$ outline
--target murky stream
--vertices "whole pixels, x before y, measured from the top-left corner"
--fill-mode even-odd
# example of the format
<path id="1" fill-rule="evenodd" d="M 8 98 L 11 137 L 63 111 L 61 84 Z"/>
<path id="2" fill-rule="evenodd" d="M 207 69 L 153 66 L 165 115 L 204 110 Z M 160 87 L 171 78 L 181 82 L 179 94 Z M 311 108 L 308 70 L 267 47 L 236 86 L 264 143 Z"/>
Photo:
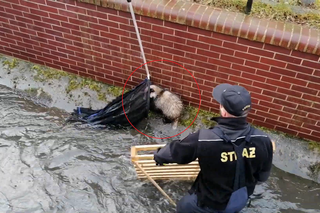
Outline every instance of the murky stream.
<path id="1" fill-rule="evenodd" d="M 156 212 L 174 212 L 174 208 L 156 188 L 149 182 L 143 182 L 136 178 L 134 169 L 130 161 L 130 147 L 139 144 L 161 143 L 141 135 L 136 130 L 128 131 L 113 131 L 89 129 L 78 129 L 73 126 L 63 126 L 67 112 L 56 108 L 49 108 L 43 107 L 21 97 L 11 89 L 0 85 L 0 120 L 0 212 L 62 212 L 66 213 L 81 212 L 91 213 L 100 212 L 112 213 L 129 212 L 149 213 Z M 251 201 L 252 206 L 243 212 L 259 212 L 263 213 L 288 212 L 320 212 L 320 184 L 292 175 L 274 167 L 269 181 L 257 187 L 255 193 L 263 193 L 262 198 Z M 191 182 L 160 182 L 164 190 L 176 201 L 186 192 Z M 160 128 L 154 129 L 150 128 L 151 134 L 164 134 Z"/>

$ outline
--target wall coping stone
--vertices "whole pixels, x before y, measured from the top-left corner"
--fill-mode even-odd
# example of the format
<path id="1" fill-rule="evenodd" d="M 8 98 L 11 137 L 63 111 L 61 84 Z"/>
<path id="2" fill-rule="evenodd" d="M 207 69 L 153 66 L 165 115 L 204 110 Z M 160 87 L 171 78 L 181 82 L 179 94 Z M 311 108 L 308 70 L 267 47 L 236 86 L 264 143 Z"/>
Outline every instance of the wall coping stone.
<path id="1" fill-rule="evenodd" d="M 250 40 L 269 44 L 316 55 L 320 55 L 320 30 L 315 29 L 294 23 L 276 21 L 258 18 L 238 12 L 231 12 L 218 8 L 181 0 L 132 0 L 132 4 L 134 13 L 140 15 L 189 26 L 228 35 L 239 37 Z M 88 3 L 125 12 L 131 12 L 127 0 L 75 0 L 78 2 Z M 58 0 L 68 2 L 69 0 Z"/>

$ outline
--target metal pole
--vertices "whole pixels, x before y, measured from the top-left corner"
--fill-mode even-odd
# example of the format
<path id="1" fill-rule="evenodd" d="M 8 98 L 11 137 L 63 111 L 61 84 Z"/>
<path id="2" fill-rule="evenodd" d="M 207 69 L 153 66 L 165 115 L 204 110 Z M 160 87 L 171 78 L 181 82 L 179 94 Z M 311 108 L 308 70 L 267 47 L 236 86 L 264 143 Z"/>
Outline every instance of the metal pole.
<path id="1" fill-rule="evenodd" d="M 148 69 L 146 60 L 144 52 L 142 45 L 141 39 L 139 34 L 138 27 L 136 21 L 135 16 L 131 2 L 131 0 L 127 0 L 127 1 L 129 4 L 129 6 L 131 14 L 135 28 L 135 29 L 137 36 L 141 52 L 145 66 L 147 74 L 147 78 L 150 79 L 149 71 Z"/>

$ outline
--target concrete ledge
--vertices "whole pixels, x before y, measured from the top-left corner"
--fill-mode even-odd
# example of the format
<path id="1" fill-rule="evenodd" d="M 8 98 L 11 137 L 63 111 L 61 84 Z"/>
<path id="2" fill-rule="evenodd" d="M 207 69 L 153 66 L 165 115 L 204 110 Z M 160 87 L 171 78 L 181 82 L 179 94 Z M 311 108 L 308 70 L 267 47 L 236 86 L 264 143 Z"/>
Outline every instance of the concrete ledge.
<path id="1" fill-rule="evenodd" d="M 184 1 L 174 0 L 158 1 L 160 0 L 133 0 L 132 5 L 135 13 L 141 15 L 181 24 L 219 33 L 240 37 L 242 38 L 269 44 L 312 54 L 320 55 L 320 31 L 306 27 L 301 26 L 297 24 L 263 19 L 253 17 L 240 13 L 224 11 L 222 9 Z M 127 0 L 76 0 L 79 1 L 127 12 L 130 12 L 129 6 Z M 61 0 L 65 2 L 70 0 Z"/>

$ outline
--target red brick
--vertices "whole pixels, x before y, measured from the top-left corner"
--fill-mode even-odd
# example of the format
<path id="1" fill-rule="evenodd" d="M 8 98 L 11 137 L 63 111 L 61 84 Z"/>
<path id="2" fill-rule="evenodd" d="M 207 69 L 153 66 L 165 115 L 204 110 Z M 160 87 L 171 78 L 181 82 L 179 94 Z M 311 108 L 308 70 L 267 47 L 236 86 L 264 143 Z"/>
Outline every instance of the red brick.
<path id="1" fill-rule="evenodd" d="M 297 109 L 300 110 L 307 112 L 311 112 L 316 114 L 319 115 L 320 114 L 320 110 L 318 109 L 317 109 L 310 107 L 302 105 L 298 105 Z"/>
<path id="2" fill-rule="evenodd" d="M 86 60 L 86 62 L 85 63 L 89 65 L 91 65 L 95 67 L 98 67 L 103 68 L 103 64 L 99 62 L 90 60 Z"/>
<path id="3" fill-rule="evenodd" d="M 163 51 L 166 52 L 176 55 L 184 56 L 185 52 L 179 50 L 166 47 L 163 47 Z"/>
<path id="4" fill-rule="evenodd" d="M 248 52 L 248 46 L 242 45 L 237 44 L 233 42 L 230 42 L 224 41 L 223 44 L 224 47 L 235 50 L 241 52 Z M 218 43 L 217 43 L 216 45 L 222 45 Z"/>
<path id="5" fill-rule="evenodd" d="M 300 64 L 302 60 L 302 59 L 289 56 L 276 53 L 278 54 L 275 55 L 275 59 L 282 60 L 280 61 L 284 61 L 296 64 Z"/>
<path id="6" fill-rule="evenodd" d="M 261 111 L 257 110 L 255 114 L 263 117 L 269 118 L 274 120 L 278 120 L 279 116 L 277 115 L 275 115 Z"/>
<path id="7" fill-rule="evenodd" d="M 257 121 L 261 121 L 264 122 L 266 118 L 265 117 L 253 114 L 250 114 L 249 117 Z"/>
<path id="8" fill-rule="evenodd" d="M 95 29 L 88 27 L 80 27 L 80 29 L 81 33 L 85 32 L 88 33 L 87 39 L 88 37 L 89 39 L 89 34 L 93 34 L 98 36 L 99 35 L 100 35 L 99 31 Z M 82 36 L 83 38 L 83 33 Z"/>
<path id="9" fill-rule="evenodd" d="M 274 97 L 273 103 L 278 104 L 282 106 L 286 106 L 292 108 L 296 108 L 298 105 L 295 103 L 287 101 L 282 100 L 275 98 Z"/>
<path id="10" fill-rule="evenodd" d="M 27 43 L 23 43 L 18 41 L 17 44 L 18 45 L 22 47 L 25 47 L 29 49 L 33 49 L 33 45 Z M 41 55 L 41 54 L 40 53 L 40 55 Z"/>
<path id="11" fill-rule="evenodd" d="M 130 25 L 129 20 L 130 19 L 120 17 L 118 16 L 113 15 L 109 14 L 108 15 L 110 21 L 120 22 L 124 24 Z"/>
<path id="12" fill-rule="evenodd" d="M 169 28 L 155 25 L 152 25 L 152 30 L 163 33 L 172 35 L 174 34 L 174 30 Z"/>
<path id="13" fill-rule="evenodd" d="M 81 20 L 92 23 L 98 23 L 98 19 L 93 16 L 84 15 L 80 14 L 78 14 L 78 19 Z"/>
<path id="14" fill-rule="evenodd" d="M 245 79 L 240 77 L 234 76 L 229 76 L 229 80 L 234 81 L 236 83 L 241 83 L 245 85 L 252 85 L 252 80 Z"/>
<path id="15" fill-rule="evenodd" d="M 313 75 L 307 75 L 302 73 L 298 73 L 297 76 L 298 79 L 305 79 L 303 80 L 311 81 L 316 83 L 320 83 L 320 77 L 317 77 Z"/>
<path id="16" fill-rule="evenodd" d="M 288 134 L 295 135 L 293 136 L 297 135 L 297 132 L 289 129 L 288 128 L 280 127 L 282 126 L 277 126 L 276 125 L 275 130 L 287 133 Z"/>
<path id="17" fill-rule="evenodd" d="M 267 79 L 266 83 L 274 86 L 280 87 L 287 88 L 289 89 L 291 86 L 291 84 L 285 83 L 285 82 L 272 79 Z"/>
<path id="18" fill-rule="evenodd" d="M 214 58 L 219 58 L 220 56 L 220 54 L 214 52 L 198 49 L 197 50 L 197 54 L 198 54 L 209 57 Z"/>
<path id="19" fill-rule="evenodd" d="M 320 90 L 320 83 L 316 84 L 311 82 L 309 82 L 307 87 L 310 88 L 318 90 Z"/>
<path id="20" fill-rule="evenodd" d="M 319 140 L 319 137 L 317 136 L 313 136 L 308 134 L 302 133 L 299 132 L 297 135 L 298 137 L 305 138 L 310 140 L 317 141 Z"/>
<path id="21" fill-rule="evenodd" d="M 290 89 L 280 88 L 277 89 L 277 94 L 279 93 L 288 95 L 293 96 L 299 98 L 303 97 L 302 96 L 302 93 L 294 91 Z M 276 95 L 275 93 L 274 95 Z"/>
<path id="22" fill-rule="evenodd" d="M 261 49 L 263 47 L 263 43 L 249 40 L 241 38 L 238 38 L 238 39 L 237 43 L 242 44 L 248 46 L 259 48 Z"/>
<path id="23" fill-rule="evenodd" d="M 224 73 L 225 75 L 229 75 L 229 74 L 237 76 L 240 76 L 241 74 L 241 72 L 231 68 L 219 67 L 218 70 L 220 73 Z"/>
<path id="24" fill-rule="evenodd" d="M 17 16 L 24 16 L 21 14 L 23 13 L 19 11 L 14 9 L 6 8 L 5 7 L 5 11 L 10 14 L 13 14 Z"/>
<path id="25" fill-rule="evenodd" d="M 24 13 L 26 12 L 23 13 L 24 17 L 34 20 L 41 21 L 41 16 L 36 15 L 29 13 Z M 55 19 L 54 17 L 53 19 Z"/>
<path id="26" fill-rule="evenodd" d="M 269 71 L 270 67 L 269 65 L 262 64 L 258 62 L 248 61 L 246 61 L 245 64 L 245 66 L 247 66 L 251 68 L 256 68 L 264 70 Z"/>
<path id="27" fill-rule="evenodd" d="M 155 43 L 162 46 L 173 47 L 173 43 L 171 42 L 166 41 L 162 39 L 152 38 L 152 43 Z"/>
<path id="28" fill-rule="evenodd" d="M 311 89 L 304 87 L 296 85 L 292 85 L 292 88 L 290 89 L 297 91 L 310 94 L 316 95 L 318 91 L 316 90 Z M 309 85 L 311 85 L 310 82 Z"/>
<path id="29" fill-rule="evenodd" d="M 294 78 L 283 76 L 281 80 L 284 82 L 292 83 L 293 84 L 297 85 L 306 86 L 307 84 L 307 82 L 296 78 Z"/>
<path id="30" fill-rule="evenodd" d="M 35 59 L 36 58 L 30 58 L 29 60 L 30 62 L 42 65 L 46 64 L 43 62 L 43 61 Z"/>
<path id="31" fill-rule="evenodd" d="M 270 71 L 257 70 L 256 73 L 258 75 L 264 76 L 265 77 L 274 79 L 279 80 L 281 79 L 281 75 L 269 72 Z"/>
<path id="32" fill-rule="evenodd" d="M 275 73 L 288 76 L 293 77 L 295 77 L 297 73 L 297 72 L 290 71 L 286 69 L 277 68 L 275 67 L 271 67 L 270 71 Z"/>
<path id="33" fill-rule="evenodd" d="M 60 2 L 46 1 L 48 3 L 46 4 L 55 8 L 66 9 L 66 4 L 60 3 Z"/>
<path id="34" fill-rule="evenodd" d="M 19 41 L 22 41 L 24 39 L 18 36 L 11 35 L 7 37 L 10 37 L 8 38 L 15 40 L 19 42 L 17 43 L 21 43 Z"/>
<path id="35" fill-rule="evenodd" d="M 209 58 L 208 62 L 216 65 L 230 68 L 232 64 L 229 62 L 227 62 L 211 58 Z"/>
<path id="36" fill-rule="evenodd" d="M 77 16 L 77 13 L 72 12 L 64 10 L 59 9 L 59 14 L 63 16 L 75 18 L 77 18 L 78 14 Z M 56 10 L 58 9 L 53 8 Z M 58 11 L 54 12 L 57 13 L 57 12 Z"/>
<path id="37" fill-rule="evenodd" d="M 189 64 L 185 64 L 184 67 L 186 70 L 185 69 L 184 74 L 192 76 L 190 75 L 194 73 L 194 72 L 205 73 L 205 69 L 202 67 L 198 67 L 203 65 L 204 66 L 208 65 L 209 64 L 201 62 L 200 61 L 196 61 L 196 65 L 194 66 Z"/>
<path id="38" fill-rule="evenodd" d="M 194 53 L 196 53 L 196 49 L 195 47 L 191 47 L 186 45 L 181 45 L 177 43 L 174 43 L 174 48 L 184 51 Z"/>
<path id="39" fill-rule="evenodd" d="M 308 118 L 306 119 L 313 119 L 319 121 L 320 119 L 320 115 L 318 114 L 314 114 L 313 111 L 309 111 L 306 117 Z"/>
<path id="40" fill-rule="evenodd" d="M 28 59 L 30 58 L 34 58 L 37 56 L 34 54 L 30 54 L 29 50 L 28 52 L 19 51 L 21 52 L 19 53 L 23 56 L 27 57 Z"/>
<path id="41" fill-rule="evenodd" d="M 223 42 L 223 41 L 213 38 L 210 38 L 199 35 L 199 41 L 203 42 L 207 44 L 217 45 L 218 46 L 222 46 Z"/>
<path id="42" fill-rule="evenodd" d="M 223 60 L 234 63 L 238 64 L 243 65 L 245 60 L 241 58 L 239 58 L 232 56 L 225 55 L 221 55 L 220 59 Z"/>
<path id="43" fill-rule="evenodd" d="M 4 41 L 12 44 L 16 44 L 16 41 L 11 39 L 5 38 L 1 38 L 1 41 Z"/>
<path id="44" fill-rule="evenodd" d="M 20 11 L 29 12 L 30 9 L 28 7 L 24 7 L 20 5 L 14 4 L 12 4 L 12 8 Z"/>
<path id="45" fill-rule="evenodd" d="M 175 37 L 179 38 L 183 37 L 181 38 L 186 38 L 192 40 L 196 40 L 198 39 L 198 35 L 187 33 L 183 31 L 175 30 Z"/>
<path id="46" fill-rule="evenodd" d="M 263 100 L 268 102 L 272 102 L 273 98 L 274 97 L 270 97 L 256 93 L 252 92 L 251 93 L 252 98 L 254 98 L 258 100 Z"/>
<path id="47" fill-rule="evenodd" d="M 9 34 L 13 34 L 13 31 L 12 30 L 1 27 L 0 28 L 0 32 L 4 32 Z"/>
<path id="48" fill-rule="evenodd" d="M 273 58 L 275 53 L 273 52 L 267 51 L 262 49 L 258 49 L 250 47 L 249 48 L 248 52 L 252 54 L 261 56 L 269 58 Z"/>
<path id="49" fill-rule="evenodd" d="M 179 64 L 184 63 L 193 65 L 195 64 L 195 60 L 188 58 L 178 56 L 174 55 L 173 58 L 173 60 L 179 63 Z"/>
<path id="50" fill-rule="evenodd" d="M 291 113 L 287 113 L 283 111 L 280 110 L 270 109 L 269 113 L 271 113 L 277 115 L 281 117 L 292 118 L 292 114 Z"/>
<path id="51" fill-rule="evenodd" d="M 49 17 L 49 16 L 48 12 L 46 12 L 39 10 L 34 9 L 30 9 L 30 12 L 33 14 L 38 15 L 44 17 Z"/>
<path id="52" fill-rule="evenodd" d="M 0 24 L 1 22 L 4 23 L 9 23 L 9 19 L 8 19 L 4 17 L 0 17 Z M 12 20 L 10 19 L 10 21 L 14 21 Z M 20 21 L 19 23 L 21 23 Z M 0 14 L 1 14 L 1 13 L 0 12 Z M 24 23 L 23 22 L 23 24 L 24 24 Z"/>
<path id="53" fill-rule="evenodd" d="M 10 45 L 8 43 L 4 42 L 1 41 L 1 37 L 0 39 L 0 47 L 5 47 L 3 46 L 9 47 Z"/>
<path id="54" fill-rule="evenodd" d="M 163 40 L 175 42 L 175 43 L 186 44 L 186 39 L 179 37 L 168 35 L 164 34 L 166 35 L 163 35 Z"/>
<path id="55" fill-rule="evenodd" d="M 81 59 L 87 59 L 92 60 L 92 56 L 84 54 L 79 52 L 75 52 L 75 55 L 79 57 L 81 57 Z M 81 60 L 76 60 L 79 61 Z"/>
<path id="56" fill-rule="evenodd" d="M 37 59 L 46 63 L 48 62 L 52 63 L 52 59 L 50 58 L 39 56 L 37 56 Z"/>
<path id="57" fill-rule="evenodd" d="M 214 81 L 215 79 L 215 77 L 211 75 L 207 75 L 203 73 L 195 73 L 194 76 L 196 79 L 204 79 L 208 81 Z M 194 81 L 192 77 L 190 75 L 190 78 L 189 78 L 192 83 Z M 213 89 L 210 89 L 210 93 L 211 91 Z"/>
<path id="58" fill-rule="evenodd" d="M 186 44 L 189 46 L 190 46 L 203 49 L 209 50 L 209 48 L 210 48 L 208 44 L 200 42 L 189 40 L 188 39 Z"/>
<path id="59" fill-rule="evenodd" d="M 38 4 L 27 1 L 20 1 L 20 4 L 26 6 L 24 7 L 29 7 L 33 8 L 38 9 Z"/>
<path id="60" fill-rule="evenodd" d="M 303 94 L 302 99 L 306 99 L 312 101 L 320 103 L 320 97 L 318 96 L 314 96 L 307 94 Z"/>
<path id="61" fill-rule="evenodd" d="M 272 52 L 281 53 L 285 55 L 289 55 L 291 51 L 291 50 L 278 46 L 273 45 L 265 43 L 264 45 L 264 49 L 272 51 Z"/>
<path id="62" fill-rule="evenodd" d="M 86 14 L 86 10 L 83 8 L 72 6 L 70 5 L 66 5 L 66 7 L 68 11 L 72 11 L 78 13 Z M 88 13 L 89 15 L 89 10 Z"/>
<path id="63" fill-rule="evenodd" d="M 174 57 L 170 54 L 169 54 L 159 51 L 156 50 L 152 50 L 152 54 L 155 56 L 159 56 L 159 57 L 168 59 L 172 59 Z"/>
<path id="64" fill-rule="evenodd" d="M 266 95 L 270 97 L 277 98 L 284 100 L 285 100 L 287 96 L 279 93 L 272 92 L 267 90 L 263 90 L 262 94 Z"/>
<path id="65" fill-rule="evenodd" d="M 281 104 L 275 103 L 266 102 L 262 100 L 261 100 L 259 104 L 263 106 L 275 109 L 282 110 L 283 106 Z M 275 98 L 274 100 L 276 100 Z"/>
<path id="66" fill-rule="evenodd" d="M 234 50 L 221 47 L 215 46 L 211 46 L 210 49 L 210 51 L 216 52 L 220 54 L 225 54 L 233 56 L 235 51 Z"/>
<path id="67" fill-rule="evenodd" d="M 268 58 L 261 57 L 260 62 L 266 64 L 274 66 L 279 67 L 285 68 L 287 64 L 287 63 L 281 61 Z"/>
<path id="68" fill-rule="evenodd" d="M 300 105 L 300 104 L 308 106 L 311 106 L 312 105 L 312 101 L 311 103 L 310 101 L 299 98 L 289 96 L 287 97 L 287 101 L 289 101 Z"/>
<path id="69" fill-rule="evenodd" d="M 264 122 L 278 126 L 284 127 L 288 127 L 288 124 L 287 123 L 275 120 L 274 119 L 266 118 L 266 121 Z"/>

